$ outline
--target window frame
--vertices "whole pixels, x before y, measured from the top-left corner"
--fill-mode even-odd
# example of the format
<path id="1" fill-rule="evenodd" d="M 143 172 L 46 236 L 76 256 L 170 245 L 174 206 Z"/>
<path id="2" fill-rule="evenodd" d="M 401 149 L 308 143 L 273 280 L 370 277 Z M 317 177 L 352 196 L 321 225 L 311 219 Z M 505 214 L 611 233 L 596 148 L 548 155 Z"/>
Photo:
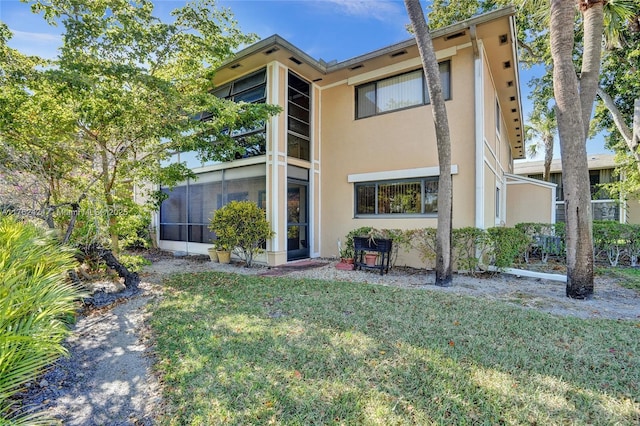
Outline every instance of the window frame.
<path id="1" fill-rule="evenodd" d="M 404 110 L 423 106 L 431 104 L 429 97 L 425 74 L 422 68 L 415 68 L 407 71 L 357 85 L 354 89 L 355 95 L 355 120 L 359 120 Z M 379 111 L 378 100 L 378 85 L 383 82 L 416 72 L 420 71 L 422 75 L 422 91 L 422 102 L 417 104 L 392 109 L 388 109 L 384 111 Z M 375 113 L 369 115 L 359 116 L 359 99 L 360 101 L 359 89 L 373 84 L 374 98 Z M 451 59 L 438 62 L 439 67 L 446 64 L 447 68 L 446 72 L 447 90 L 442 90 L 448 94 L 444 101 L 452 100 L 452 92 L 451 88 L 452 78 L 452 74 Z M 440 68 L 441 81 L 444 73 Z"/>
<path id="2" fill-rule="evenodd" d="M 436 201 L 436 207 L 435 211 L 425 212 L 425 205 L 426 201 L 425 192 L 427 182 L 439 184 L 439 176 L 425 176 L 421 177 L 370 181 L 354 182 L 354 218 L 374 218 L 404 218 L 427 217 L 437 217 L 437 184 L 435 193 Z M 416 183 L 420 183 L 420 213 L 379 213 L 380 199 L 380 185 L 386 185 L 397 184 L 400 183 L 405 184 Z M 374 213 L 359 213 L 359 204 L 358 189 L 365 187 L 373 187 L 374 189 Z"/>

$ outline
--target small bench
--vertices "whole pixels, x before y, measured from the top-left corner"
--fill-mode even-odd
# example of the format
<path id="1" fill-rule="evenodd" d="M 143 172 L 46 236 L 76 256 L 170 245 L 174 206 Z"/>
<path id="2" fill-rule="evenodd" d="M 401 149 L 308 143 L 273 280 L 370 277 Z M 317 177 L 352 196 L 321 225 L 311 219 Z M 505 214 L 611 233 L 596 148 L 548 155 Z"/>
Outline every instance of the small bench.
<path id="1" fill-rule="evenodd" d="M 380 238 L 358 237 L 354 237 L 355 269 L 368 269 L 379 270 L 381 275 L 388 273 L 392 247 L 392 240 Z M 375 265 L 368 265 L 365 261 L 365 253 L 376 253 L 377 256 Z"/>

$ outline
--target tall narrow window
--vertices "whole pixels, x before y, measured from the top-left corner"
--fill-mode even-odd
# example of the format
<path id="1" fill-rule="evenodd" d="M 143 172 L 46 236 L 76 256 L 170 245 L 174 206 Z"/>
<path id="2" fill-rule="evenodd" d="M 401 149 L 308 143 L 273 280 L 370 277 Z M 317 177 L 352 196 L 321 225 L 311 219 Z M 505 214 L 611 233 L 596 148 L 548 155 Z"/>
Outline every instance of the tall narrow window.
<path id="1" fill-rule="evenodd" d="M 288 105 L 287 148 L 288 156 L 305 160 L 310 160 L 310 84 L 293 73 L 289 71 L 288 78 Z"/>

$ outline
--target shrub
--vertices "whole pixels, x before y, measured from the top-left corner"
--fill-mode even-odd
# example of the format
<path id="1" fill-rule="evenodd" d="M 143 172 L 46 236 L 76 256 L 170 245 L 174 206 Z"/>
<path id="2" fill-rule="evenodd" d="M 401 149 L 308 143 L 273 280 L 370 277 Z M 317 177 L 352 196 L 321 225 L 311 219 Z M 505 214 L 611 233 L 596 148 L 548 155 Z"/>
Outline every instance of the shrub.
<path id="1" fill-rule="evenodd" d="M 344 258 L 352 258 L 355 256 L 354 241 L 354 237 L 365 236 L 369 236 L 373 229 L 372 227 L 361 227 L 355 229 L 351 231 L 346 235 L 344 244 L 341 248 L 340 256 Z"/>
<path id="2" fill-rule="evenodd" d="M 487 237 L 486 232 L 482 229 L 471 227 L 464 227 L 466 228 L 453 229 L 452 236 L 453 261 L 457 266 L 458 270 L 464 270 L 473 275 L 477 269 L 486 249 Z"/>
<path id="3" fill-rule="evenodd" d="M 436 228 L 421 228 L 419 229 L 411 230 L 406 232 L 407 238 L 412 249 L 416 250 L 421 260 L 427 264 L 428 264 L 434 261 L 436 257 Z"/>
<path id="4" fill-rule="evenodd" d="M 630 262 L 630 266 L 634 267 L 638 266 L 638 258 L 640 255 L 640 225 L 634 224 L 628 224 L 625 228 L 623 237 L 625 238 L 627 250 Z"/>
<path id="5" fill-rule="evenodd" d="M 627 242 L 624 236 L 624 229 L 625 225 L 615 221 L 593 221 L 593 233 L 594 251 L 597 256 L 605 254 L 608 261 L 611 266 L 617 266 L 621 255 L 625 249 Z"/>
<path id="6" fill-rule="evenodd" d="M 512 266 L 519 257 L 523 257 L 526 250 L 530 243 L 531 239 L 520 230 L 515 228 L 501 227 L 494 227 L 487 230 L 489 240 L 490 252 L 492 259 L 491 263 L 499 269 L 503 269 Z"/>
<path id="7" fill-rule="evenodd" d="M 66 272 L 76 266 L 72 253 L 59 245 L 49 236 L 35 226 L 22 223 L 9 216 L 0 216 L 0 425 L 9 415 L 9 399 L 27 382 L 35 379 L 49 365 L 66 352 L 62 342 L 69 333 L 68 322 L 75 312 L 75 303 L 82 295 L 79 289 L 65 279 Z"/>
<path id="8" fill-rule="evenodd" d="M 274 234 L 269 223 L 265 217 L 265 212 L 253 202 L 247 201 L 233 201 L 215 211 L 209 227 L 216 235 L 215 246 L 225 250 L 232 250 L 242 259 L 246 262 L 247 267 L 252 266 L 254 255 L 263 251 L 262 247 Z"/>
<path id="9" fill-rule="evenodd" d="M 144 266 L 151 265 L 150 261 L 142 256 L 138 255 L 124 254 L 119 254 L 118 259 L 122 265 L 126 267 L 129 271 L 134 272 L 140 272 Z"/>

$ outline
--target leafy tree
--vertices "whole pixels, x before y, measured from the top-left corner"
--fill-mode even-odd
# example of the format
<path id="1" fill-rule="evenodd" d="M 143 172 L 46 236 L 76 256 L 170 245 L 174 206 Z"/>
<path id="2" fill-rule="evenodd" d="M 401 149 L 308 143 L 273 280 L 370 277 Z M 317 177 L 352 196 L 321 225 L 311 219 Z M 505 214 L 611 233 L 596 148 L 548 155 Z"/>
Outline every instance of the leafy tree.
<path id="1" fill-rule="evenodd" d="M 57 58 L 48 63 L 36 58 L 28 58 L 6 47 L 9 31 L 2 26 L 2 55 L 16 60 L 0 62 L 4 101 L 0 105 L 0 137 L 3 141 L 0 158 L 12 160 L 4 164 L 3 175 L 28 174 L 39 183 L 38 199 L 45 212 L 56 212 L 56 207 L 67 206 L 72 213 L 87 202 L 103 214 L 99 221 L 106 223 L 106 233 L 100 230 L 100 242 L 118 253 L 121 216 L 115 213 L 131 199 L 133 188 L 142 188 L 149 183 L 171 186 L 192 175 L 185 165 L 179 164 L 163 168 L 160 163 L 176 151 L 197 151 L 203 159 L 224 160 L 246 152 L 231 136 L 234 129 L 255 127 L 280 110 L 276 107 L 264 104 L 233 103 L 213 96 L 211 82 L 216 68 L 240 46 L 255 40 L 255 36 L 241 33 L 228 10 L 217 9 L 213 0 L 196 0 L 172 12 L 173 22 L 166 23 L 153 16 L 153 4 L 150 0 L 97 2 L 85 0 L 28 1 L 35 12 L 41 13 L 50 24 L 64 26 L 63 45 Z M 208 120 L 198 120 L 204 110 L 212 114 Z M 151 200 L 159 201 L 157 193 L 149 192 Z M 77 217 L 70 213 L 66 226 Z"/>
<path id="2" fill-rule="evenodd" d="M 439 167 L 438 196 L 438 224 L 436 234 L 436 275 L 435 284 L 441 286 L 450 286 L 452 279 L 452 188 L 451 165 L 451 148 L 450 133 L 444 97 L 442 93 L 438 64 L 429 29 L 419 0 L 405 0 L 405 5 L 409 15 L 422 61 L 427 83 L 436 134 Z"/>
<path id="3" fill-rule="evenodd" d="M 640 190 L 640 153 L 638 149 L 638 141 L 633 139 L 632 128 L 635 101 L 640 95 L 640 36 L 639 11 L 637 16 L 620 33 L 622 48 L 606 50 L 603 55 L 603 60 L 600 85 L 598 95 L 602 102 L 597 105 L 595 119 L 599 129 L 607 132 L 607 147 L 617 153 L 616 161 L 618 170 L 625 178 L 621 183 L 623 192 L 630 194 Z M 640 10 L 640 1 L 636 9 Z"/>

